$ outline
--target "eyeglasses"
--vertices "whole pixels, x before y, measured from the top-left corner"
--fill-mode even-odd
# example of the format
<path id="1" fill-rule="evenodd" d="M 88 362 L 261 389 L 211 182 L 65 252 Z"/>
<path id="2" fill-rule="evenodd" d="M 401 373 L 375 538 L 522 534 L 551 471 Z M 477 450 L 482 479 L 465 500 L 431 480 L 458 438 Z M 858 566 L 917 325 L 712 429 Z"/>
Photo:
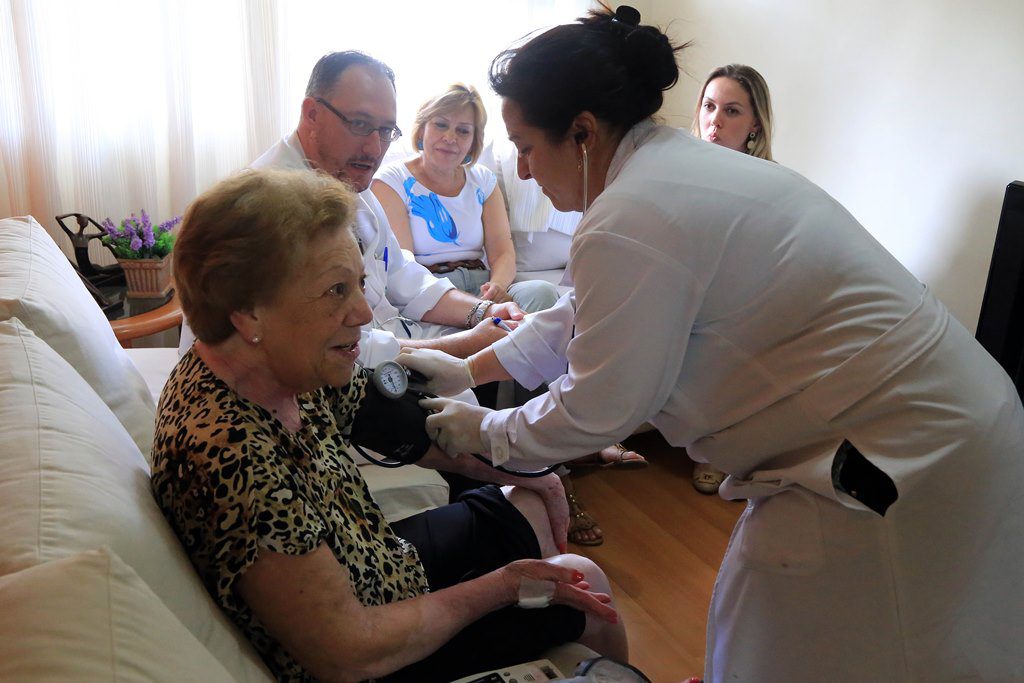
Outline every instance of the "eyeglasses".
<path id="1" fill-rule="evenodd" d="M 352 134 L 359 136 L 369 136 L 375 131 L 379 134 L 381 141 L 390 143 L 398 139 L 402 134 L 401 130 L 396 126 L 383 126 L 377 127 L 367 121 L 359 119 L 350 119 L 325 100 L 316 96 L 315 101 L 321 104 L 341 120 L 341 121 Z"/>

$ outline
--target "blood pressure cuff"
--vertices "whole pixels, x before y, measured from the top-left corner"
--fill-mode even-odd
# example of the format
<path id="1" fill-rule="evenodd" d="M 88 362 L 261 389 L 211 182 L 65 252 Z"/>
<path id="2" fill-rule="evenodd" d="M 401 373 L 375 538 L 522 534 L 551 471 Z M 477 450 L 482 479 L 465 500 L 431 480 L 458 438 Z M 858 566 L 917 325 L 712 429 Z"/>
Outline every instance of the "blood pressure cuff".
<path id="1" fill-rule="evenodd" d="M 425 430 L 425 420 L 428 413 L 417 404 L 422 395 L 409 390 L 401 398 L 391 399 L 381 394 L 370 377 L 368 370 L 362 369 L 367 378 L 364 395 L 355 413 L 347 436 L 353 443 L 372 450 L 384 456 L 410 465 L 422 458 L 432 444 Z"/>

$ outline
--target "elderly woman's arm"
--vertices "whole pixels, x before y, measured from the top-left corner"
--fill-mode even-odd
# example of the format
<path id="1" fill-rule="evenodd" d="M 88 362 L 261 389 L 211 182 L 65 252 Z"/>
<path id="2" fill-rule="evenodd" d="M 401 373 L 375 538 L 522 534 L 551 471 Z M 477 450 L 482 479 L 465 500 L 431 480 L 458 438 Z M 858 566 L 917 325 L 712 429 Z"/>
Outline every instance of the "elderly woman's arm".
<path id="1" fill-rule="evenodd" d="M 261 549 L 258 559 L 241 576 L 235 589 L 265 627 L 310 674 L 323 681 L 357 681 L 385 675 L 426 657 L 484 614 L 516 603 L 522 577 L 556 581 L 553 603 L 568 605 L 613 623 L 618 619 L 607 595 L 587 592 L 588 584 L 577 571 L 538 560 L 520 560 L 476 579 L 432 593 L 378 607 L 364 607 L 358 600 L 346 574 L 327 546 L 321 544 L 315 551 L 296 557 Z"/>
<path id="2" fill-rule="evenodd" d="M 482 217 L 484 236 L 484 249 L 490 270 L 490 280 L 481 286 L 480 294 L 482 298 L 498 302 L 511 301 L 508 291 L 516 275 L 515 252 L 503 196 L 499 187 L 495 186 L 494 190 L 484 203 Z"/>
<path id="3" fill-rule="evenodd" d="M 569 507 L 560 477 L 553 473 L 538 477 L 524 477 L 506 473 L 496 469 L 467 454 L 461 454 L 451 457 L 436 445 L 432 445 L 428 451 L 416 464 L 428 468 L 460 474 L 469 478 L 500 485 L 510 485 L 529 490 L 537 494 L 543 503 L 551 531 L 552 541 L 559 552 L 566 553 L 569 522 Z M 538 540 L 543 539 L 543 535 L 538 532 Z M 544 549 L 544 541 L 541 541 L 542 553 Z"/>

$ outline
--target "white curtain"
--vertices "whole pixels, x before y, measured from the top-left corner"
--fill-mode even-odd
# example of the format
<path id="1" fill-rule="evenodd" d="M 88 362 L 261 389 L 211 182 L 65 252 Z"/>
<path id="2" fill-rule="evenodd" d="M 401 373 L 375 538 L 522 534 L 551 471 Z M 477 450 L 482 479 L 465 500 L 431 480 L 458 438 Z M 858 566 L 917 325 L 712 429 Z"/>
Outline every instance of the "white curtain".
<path id="1" fill-rule="evenodd" d="M 485 80 L 491 58 L 525 34 L 579 16 L 592 5 L 588 0 L 513 0 L 498 2 L 460 0 L 368 2 L 285 0 L 0 0 L 0 217 L 32 214 L 69 250 L 53 216 L 73 211 L 116 220 L 144 208 L 158 222 L 182 213 L 195 195 L 248 163 L 296 125 L 308 73 L 320 55 L 336 50 L 361 49 L 389 64 L 397 74 L 399 126 L 408 131 L 417 105 L 454 80 L 472 83 L 490 98 L 488 136 L 503 135 L 498 108 Z M 110 262 L 98 247 L 92 255 L 94 262 Z"/>

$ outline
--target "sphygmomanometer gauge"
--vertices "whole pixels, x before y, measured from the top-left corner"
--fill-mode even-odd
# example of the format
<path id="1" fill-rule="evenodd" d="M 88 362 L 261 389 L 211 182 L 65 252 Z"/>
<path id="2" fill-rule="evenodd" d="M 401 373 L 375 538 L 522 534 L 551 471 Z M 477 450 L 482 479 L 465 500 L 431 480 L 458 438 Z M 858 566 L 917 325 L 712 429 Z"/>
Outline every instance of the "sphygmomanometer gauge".
<path id="1" fill-rule="evenodd" d="M 380 393 L 390 399 L 397 399 L 402 397 L 408 389 L 409 383 L 409 378 L 406 368 L 394 361 L 388 360 L 382 362 L 375 367 L 372 373 L 372 381 Z"/>

